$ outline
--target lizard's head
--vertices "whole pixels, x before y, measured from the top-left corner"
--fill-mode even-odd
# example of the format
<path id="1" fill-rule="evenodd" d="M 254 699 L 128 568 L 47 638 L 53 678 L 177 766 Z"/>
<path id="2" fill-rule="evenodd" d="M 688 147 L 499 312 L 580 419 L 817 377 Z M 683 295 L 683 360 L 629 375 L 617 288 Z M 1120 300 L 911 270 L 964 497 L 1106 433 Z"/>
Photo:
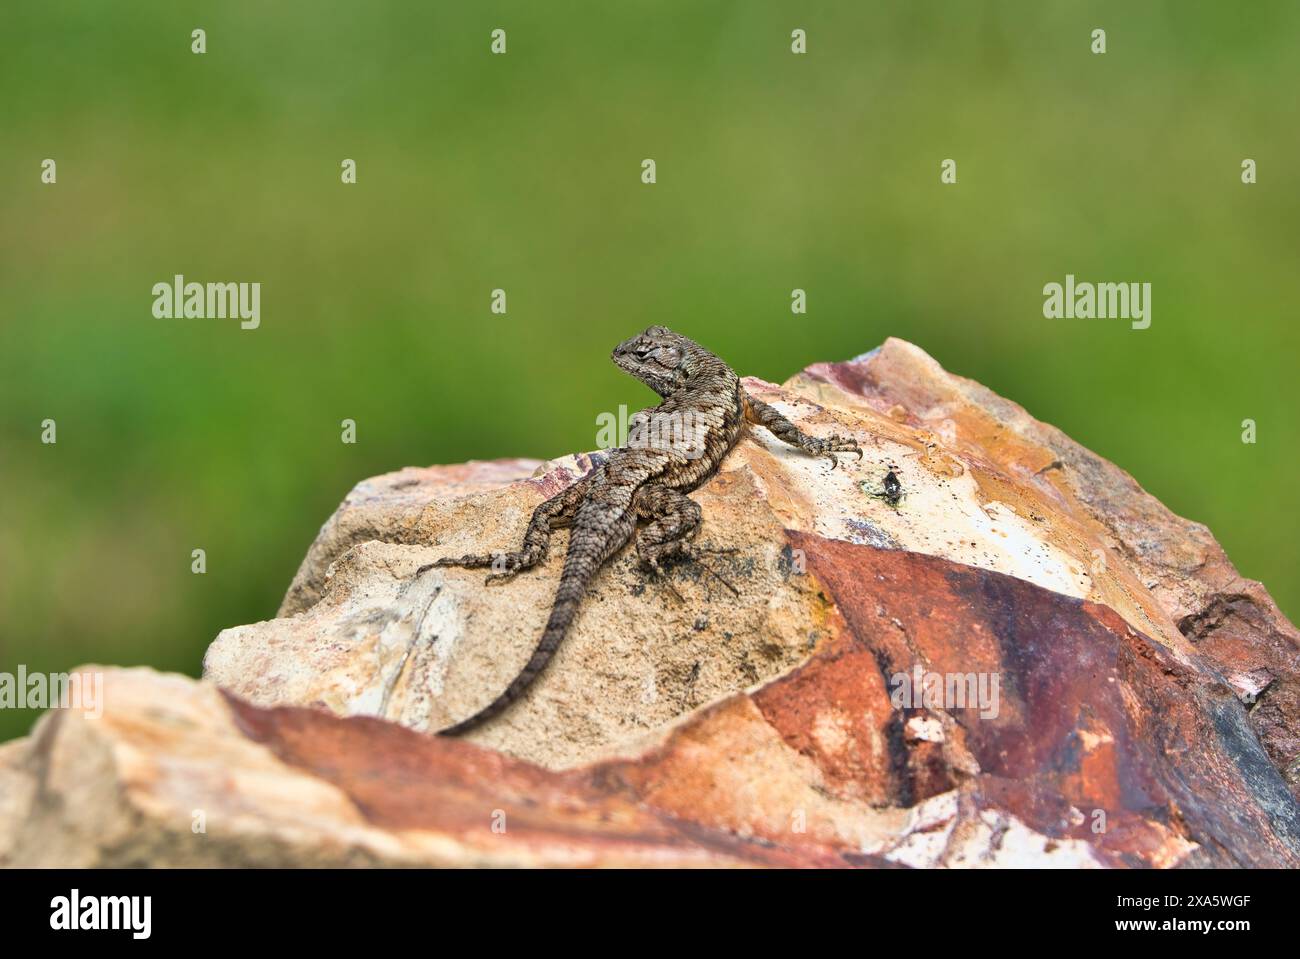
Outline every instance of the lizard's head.
<path id="1" fill-rule="evenodd" d="M 693 376 L 703 371 L 711 360 L 716 362 L 716 357 L 693 341 L 662 326 L 653 326 L 622 343 L 612 352 L 612 358 L 617 365 L 662 396 L 667 396 L 682 387 Z"/>

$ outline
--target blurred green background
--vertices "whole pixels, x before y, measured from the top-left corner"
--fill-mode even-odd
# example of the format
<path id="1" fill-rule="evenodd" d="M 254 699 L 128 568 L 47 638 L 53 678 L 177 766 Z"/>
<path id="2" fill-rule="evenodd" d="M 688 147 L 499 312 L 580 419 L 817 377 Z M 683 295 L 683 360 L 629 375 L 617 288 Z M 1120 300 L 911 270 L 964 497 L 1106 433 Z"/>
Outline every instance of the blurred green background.
<path id="1" fill-rule="evenodd" d="M 1300 301 L 1300 3 L 1279 2 L 823 2 L 553 3 L 87 2 L 8 0 L 0 19 L 0 670 L 62 670 L 90 660 L 198 673 L 202 651 L 222 627 L 270 618 L 315 532 L 356 480 L 403 466 L 515 455 L 547 457 L 594 446 L 596 413 L 652 399 L 607 360 L 614 343 L 661 321 L 711 346 L 741 372 L 780 381 L 812 361 L 853 357 L 894 334 L 919 344 L 952 371 L 977 379 L 1122 466 L 1177 513 L 1207 523 L 1245 575 L 1262 579 L 1291 616 L 1300 610 L 1295 481 L 1300 461 L 1297 306 Z M 1153 283 L 1153 326 L 1136 333 L 1122 320 L 1044 320 L 1042 286 L 1065 277 Z M 261 281 L 262 328 L 246 333 L 232 320 L 155 320 L 151 286 L 178 273 L 197 281 Z M 0 710 L 0 740 L 24 732 L 34 714 Z M 941 159 L 958 161 L 958 185 L 939 184 Z M 489 54 L 489 32 L 507 29 L 508 54 Z M 808 290 L 808 315 L 789 312 L 792 288 Z M 1259 162 L 1259 184 L 1241 185 L 1242 158 Z M 494 287 L 508 291 L 508 315 L 488 312 Z M 358 161 L 358 184 L 340 184 L 342 158 Z M 192 548 L 207 549 L 208 574 L 190 573 Z M 58 445 L 39 443 L 44 418 L 58 421 Z M 357 445 L 340 443 L 341 419 L 358 421 Z M 1092 28 L 1107 29 L 1108 53 L 1090 53 Z M 39 182 L 43 158 L 57 159 L 57 185 Z M 640 184 L 644 157 L 658 161 L 658 184 Z M 794 27 L 808 31 L 808 54 L 789 52 Z M 1258 420 L 1258 444 L 1242 445 L 1240 422 Z M 207 30 L 207 54 L 189 52 L 193 28 Z"/>

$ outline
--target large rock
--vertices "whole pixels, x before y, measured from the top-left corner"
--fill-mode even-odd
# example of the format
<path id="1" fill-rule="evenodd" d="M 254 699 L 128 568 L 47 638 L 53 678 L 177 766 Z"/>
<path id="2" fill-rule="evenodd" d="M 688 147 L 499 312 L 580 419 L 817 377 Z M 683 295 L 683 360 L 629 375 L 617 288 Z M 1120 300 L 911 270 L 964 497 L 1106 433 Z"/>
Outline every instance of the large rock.
<path id="1" fill-rule="evenodd" d="M 45 718 L 30 739 L 0 750 L 0 861 L 525 864 L 1300 865 L 1300 638 L 1259 584 L 1241 579 L 1205 527 L 1175 517 L 1121 471 L 977 384 L 949 375 L 919 349 L 895 339 L 857 361 L 812 366 L 782 387 L 749 379 L 746 385 L 812 433 L 853 433 L 868 455 L 833 470 L 760 433 L 742 441 L 715 478 L 693 496 L 704 509 L 703 543 L 736 550 L 676 569 L 666 584 L 644 578 L 629 548 L 599 574 L 575 626 L 547 671 L 518 704 L 462 741 L 422 736 L 477 710 L 507 684 L 532 652 L 553 596 L 566 534 L 557 533 L 548 563 L 503 585 L 484 586 L 482 571 L 414 569 L 440 555 L 513 549 L 534 506 L 584 473 L 599 454 L 406 470 L 360 483 L 320 531 L 274 620 L 224 631 L 207 652 L 204 684 L 138 672 L 109 672 L 102 720 L 63 710 Z M 908 494 L 896 507 L 873 495 L 892 466 Z M 193 809 L 210 810 L 201 839 L 189 830 Z M 76 827 L 79 804 L 94 804 L 93 829 Z"/>

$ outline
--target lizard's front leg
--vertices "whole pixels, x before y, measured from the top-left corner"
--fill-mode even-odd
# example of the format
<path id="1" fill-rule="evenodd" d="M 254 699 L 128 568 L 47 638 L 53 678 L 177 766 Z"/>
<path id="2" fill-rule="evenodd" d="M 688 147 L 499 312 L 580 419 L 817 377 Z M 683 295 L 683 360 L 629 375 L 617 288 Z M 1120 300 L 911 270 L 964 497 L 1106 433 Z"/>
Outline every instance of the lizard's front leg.
<path id="1" fill-rule="evenodd" d="M 862 458 L 862 450 L 854 438 L 835 435 L 824 438 L 814 437 L 802 431 L 774 408 L 742 391 L 742 397 L 745 419 L 750 423 L 763 426 L 783 441 L 813 455 L 830 457 L 833 470 L 837 464 L 834 452 L 853 452 Z"/>
<path id="2" fill-rule="evenodd" d="M 570 525 L 586 492 L 590 479 L 584 478 L 547 500 L 535 509 L 519 550 L 489 554 L 469 554 L 459 557 L 446 557 L 420 567 L 416 572 L 417 576 L 434 567 L 462 567 L 471 568 L 492 567 L 496 569 L 484 582 L 505 579 L 540 563 L 547 555 L 552 530 Z"/>

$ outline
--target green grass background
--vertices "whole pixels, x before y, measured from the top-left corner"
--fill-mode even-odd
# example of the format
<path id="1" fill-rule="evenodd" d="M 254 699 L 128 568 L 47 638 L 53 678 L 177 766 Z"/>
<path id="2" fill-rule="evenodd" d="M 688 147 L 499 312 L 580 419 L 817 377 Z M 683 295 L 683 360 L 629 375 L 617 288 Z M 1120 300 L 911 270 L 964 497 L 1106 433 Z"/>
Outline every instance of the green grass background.
<path id="1" fill-rule="evenodd" d="M 1176 512 L 1208 524 L 1246 575 L 1264 580 L 1287 612 L 1300 610 L 1295 487 L 1300 458 L 1296 368 L 1300 290 L 1300 3 L 1279 2 L 823 2 L 478 3 L 315 2 L 121 3 L 9 0 L 0 13 L 0 670 L 60 670 L 91 660 L 197 673 L 203 650 L 220 628 L 270 617 L 319 525 L 358 479 L 403 466 L 513 455 L 548 457 L 594 446 L 596 413 L 651 400 L 607 360 L 615 342 L 662 321 L 712 347 L 742 372 L 780 381 L 811 361 L 855 356 L 894 334 L 919 344 L 951 370 L 981 381 L 1125 468 Z M 1122 321 L 1044 320 L 1041 287 L 1070 271 L 1082 279 L 1151 281 L 1154 324 L 1142 333 Z M 151 285 L 177 273 L 196 280 L 262 282 L 262 329 L 245 333 L 235 321 L 153 319 Z M 34 714 L 0 710 L 0 739 L 23 733 Z M 508 30 L 508 55 L 488 54 L 492 28 Z M 957 159 L 959 184 L 940 186 L 940 160 Z M 508 290 L 508 315 L 488 312 L 492 288 Z M 1259 161 L 1258 185 L 1240 184 L 1242 158 Z M 809 291 L 806 317 L 788 310 L 793 287 Z M 338 182 L 343 157 L 358 161 L 358 185 Z M 39 443 L 40 421 L 57 419 L 58 445 Z M 58 160 L 58 185 L 38 181 L 43 158 Z M 790 54 L 792 28 L 808 31 L 808 55 Z M 639 183 L 642 158 L 658 161 L 658 184 Z M 358 420 L 358 444 L 339 442 L 342 418 Z M 207 549 L 208 574 L 190 574 L 192 548 Z M 1108 30 L 1107 54 L 1089 52 L 1092 28 Z M 1259 421 L 1257 445 L 1239 441 L 1244 417 Z M 208 53 L 189 52 L 194 27 L 207 29 Z"/>

